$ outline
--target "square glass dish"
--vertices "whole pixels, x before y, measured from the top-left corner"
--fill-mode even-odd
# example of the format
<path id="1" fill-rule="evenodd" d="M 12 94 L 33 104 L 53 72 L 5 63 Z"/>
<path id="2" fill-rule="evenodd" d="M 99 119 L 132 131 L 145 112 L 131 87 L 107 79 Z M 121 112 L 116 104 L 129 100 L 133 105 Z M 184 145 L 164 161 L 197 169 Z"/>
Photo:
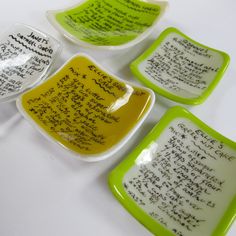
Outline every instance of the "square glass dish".
<path id="1" fill-rule="evenodd" d="M 29 26 L 21 24 L 16 24 L 0 37 L 0 102 L 5 102 L 15 100 L 19 94 L 32 87 L 44 79 L 47 75 L 56 58 L 61 50 L 61 46 L 59 42 L 50 36 Z"/>
<path id="2" fill-rule="evenodd" d="M 163 236 L 197 236 L 201 235 L 208 236 L 221 236 L 225 235 L 236 215 L 236 187 L 235 183 L 236 175 L 236 143 L 226 138 L 209 127 L 185 109 L 181 107 L 174 107 L 169 109 L 162 119 L 127 158 L 123 161 L 110 173 L 109 180 L 110 187 L 115 196 L 126 209 L 141 223 L 151 231 L 154 235 Z"/>
<path id="3" fill-rule="evenodd" d="M 25 118 L 35 126 L 50 140 L 61 145 L 79 158 L 86 161 L 95 161 L 102 160 L 110 156 L 119 150 L 132 136 L 141 125 L 153 107 L 155 99 L 155 95 L 151 90 L 128 83 L 112 75 L 85 54 L 77 54 L 68 61 L 53 75 L 42 84 L 22 95 L 17 101 L 18 108 Z"/>
<path id="4" fill-rule="evenodd" d="M 193 40 L 175 28 L 167 28 L 149 48 L 130 65 L 131 70 L 136 77 L 147 86 L 153 89 L 157 93 L 176 102 L 191 105 L 196 105 L 205 101 L 215 88 L 228 66 L 230 59 L 226 53 L 203 45 Z"/>
<path id="5" fill-rule="evenodd" d="M 96 0 L 87 0 L 81 1 L 76 6 L 56 11 L 47 11 L 47 17 L 50 23 L 61 33 L 67 38 L 73 42 L 84 47 L 108 49 L 121 49 L 130 47 L 138 43 L 150 34 L 152 30 L 164 12 L 167 6 L 167 1 L 145 0 Z"/>

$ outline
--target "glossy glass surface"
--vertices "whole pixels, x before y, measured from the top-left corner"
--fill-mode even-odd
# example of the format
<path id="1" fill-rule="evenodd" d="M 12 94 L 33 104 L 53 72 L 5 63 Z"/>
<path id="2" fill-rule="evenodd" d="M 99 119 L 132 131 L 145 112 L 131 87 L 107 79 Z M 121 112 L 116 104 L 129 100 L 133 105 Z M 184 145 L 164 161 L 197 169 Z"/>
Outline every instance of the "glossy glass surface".
<path id="1" fill-rule="evenodd" d="M 147 51 L 146 51 L 133 62 L 130 67 L 135 76 L 145 84 L 161 95 L 180 103 L 196 105 L 202 103 L 211 93 L 223 75 L 228 66 L 230 58 L 226 53 L 203 45 L 191 39 L 175 28 L 167 28 L 156 40 Z"/>
<path id="2" fill-rule="evenodd" d="M 120 0 L 86 0 L 88 1 L 83 1 L 77 6 L 67 9 L 59 11 L 48 11 L 48 18 L 53 25 L 66 36 L 73 41 L 79 43 L 84 42 L 83 46 L 111 47 L 124 45 L 134 40 L 148 30 L 155 24 L 157 20 L 162 14 L 167 4 L 168 3 L 160 1 Z"/>
<path id="3" fill-rule="evenodd" d="M 206 125 L 186 110 L 179 107 L 175 107 L 170 109 L 162 119 L 129 156 L 112 171 L 109 180 L 111 189 L 117 198 L 131 213 L 135 217 L 153 233 L 160 236 L 171 236 L 175 235 L 190 236 L 197 236 L 201 235 L 208 236 L 220 236 L 225 235 L 236 214 L 236 187 L 234 181 L 236 175 L 235 171 L 236 165 L 236 143 L 224 137 Z"/>
<path id="4" fill-rule="evenodd" d="M 60 44 L 55 40 L 49 36 L 37 30 L 25 25 L 16 24 L 6 33 L 1 37 L 0 42 L 0 102 L 7 101 L 14 99 L 22 92 L 37 83 L 41 81 L 45 76 L 53 62 L 56 56 L 60 50 Z"/>
<path id="5" fill-rule="evenodd" d="M 153 98 L 149 91 L 143 88 L 135 87 L 118 80 L 103 70 L 87 57 L 83 55 L 79 55 L 74 57 L 61 69 L 42 85 L 24 94 L 21 99 L 22 108 L 27 115 L 48 135 L 67 148 L 81 155 L 91 155 L 105 152 L 121 141 L 128 133 L 134 129 L 137 125 L 150 110 Z"/>

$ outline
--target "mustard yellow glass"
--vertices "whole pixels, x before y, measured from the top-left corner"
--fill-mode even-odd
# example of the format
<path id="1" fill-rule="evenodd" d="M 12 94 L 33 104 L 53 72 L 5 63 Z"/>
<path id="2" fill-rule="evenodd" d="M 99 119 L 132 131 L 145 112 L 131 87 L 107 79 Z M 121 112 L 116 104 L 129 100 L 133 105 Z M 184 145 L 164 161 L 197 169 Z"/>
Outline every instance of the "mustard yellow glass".
<path id="1" fill-rule="evenodd" d="M 43 133 L 68 149 L 87 159 L 96 157 L 99 159 L 110 154 L 115 151 L 114 146 L 121 147 L 138 127 L 152 107 L 154 99 L 152 91 L 141 87 L 141 88 L 125 83 L 110 75 L 98 66 L 87 56 L 82 54 L 74 57 L 49 79 L 41 85 L 22 95 L 18 102 L 18 106 L 25 116 L 38 126 Z"/>

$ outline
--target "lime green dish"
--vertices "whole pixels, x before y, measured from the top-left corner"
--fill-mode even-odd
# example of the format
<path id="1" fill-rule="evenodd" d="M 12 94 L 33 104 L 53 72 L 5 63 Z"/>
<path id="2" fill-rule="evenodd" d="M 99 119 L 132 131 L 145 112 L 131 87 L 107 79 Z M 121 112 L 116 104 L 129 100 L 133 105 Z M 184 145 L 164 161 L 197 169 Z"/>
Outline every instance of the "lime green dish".
<path id="1" fill-rule="evenodd" d="M 163 14 L 167 5 L 167 1 L 164 0 L 160 1 L 146 0 L 148 1 L 136 0 L 85 0 L 73 7 L 66 9 L 55 11 L 48 11 L 47 14 L 48 19 L 55 28 L 66 37 L 73 42 L 85 47 L 109 49 L 123 49 L 134 45 L 142 40 L 149 35 L 159 19 Z"/>
<path id="2" fill-rule="evenodd" d="M 191 105 L 197 105 L 203 103 L 213 91 L 219 82 L 228 66 L 230 59 L 227 53 L 203 45 L 193 40 L 175 28 L 167 28 L 151 46 L 151 47 L 135 60 L 130 66 L 131 70 L 136 77 L 147 86 L 153 89 L 157 93 L 176 102 Z"/>
<path id="3" fill-rule="evenodd" d="M 155 235 L 162 236 L 197 236 L 201 235 L 208 236 L 225 236 L 236 215 L 236 187 L 235 183 L 236 175 L 236 143 L 228 139 L 212 129 L 184 108 L 178 106 L 169 109 L 167 112 L 154 128 L 124 161 L 117 166 L 109 175 L 109 184 L 112 191 L 115 196 L 119 201 L 135 218 Z"/>

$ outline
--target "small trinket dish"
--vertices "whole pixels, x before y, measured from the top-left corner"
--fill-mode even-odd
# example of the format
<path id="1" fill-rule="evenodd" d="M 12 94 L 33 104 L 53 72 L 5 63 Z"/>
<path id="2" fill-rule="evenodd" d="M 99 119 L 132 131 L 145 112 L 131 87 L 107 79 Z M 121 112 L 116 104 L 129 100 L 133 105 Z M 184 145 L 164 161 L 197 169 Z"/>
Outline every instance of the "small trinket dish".
<path id="1" fill-rule="evenodd" d="M 42 84 L 22 95 L 17 101 L 17 105 L 21 113 L 48 138 L 52 141 L 57 143 L 73 153 L 79 158 L 86 161 L 95 161 L 102 160 L 110 156 L 119 150 L 131 137 L 141 125 L 153 107 L 155 99 L 154 93 L 149 89 L 132 85 L 112 75 L 85 54 L 78 54 L 65 63 L 59 70 Z"/>
<path id="2" fill-rule="evenodd" d="M 15 24 L 10 30 L 1 36 L 0 41 L 0 102 L 8 102 L 16 99 L 19 94 L 32 87 L 44 79 L 47 75 L 55 59 L 61 50 L 61 46 L 59 42 L 50 36 L 31 27 L 21 24 Z"/>
<path id="3" fill-rule="evenodd" d="M 236 143 L 226 138 L 209 127 L 185 109 L 181 107 L 174 107 L 169 109 L 161 120 L 128 157 L 111 172 L 109 178 L 109 184 L 111 189 L 115 196 L 126 209 L 139 221 L 155 235 L 162 236 L 197 236 L 201 235 L 208 236 L 221 236 L 225 235 L 236 215 L 236 187 L 235 183 L 236 173 Z"/>
<path id="4" fill-rule="evenodd" d="M 151 47 L 135 60 L 130 66 L 131 70 L 136 77 L 146 85 L 151 88 L 157 93 L 176 102 L 191 105 L 196 105 L 204 102 L 214 89 L 222 77 L 229 63 L 230 59 L 226 53 L 205 46 L 191 39 L 175 28 L 169 28 L 165 30 L 151 46 Z"/>
<path id="5" fill-rule="evenodd" d="M 56 11 L 47 11 L 47 17 L 49 21 L 60 33 L 73 42 L 84 47 L 116 50 L 127 48 L 138 43 L 148 36 L 156 25 L 158 21 L 163 14 L 168 4 L 168 2 L 164 0 L 163 1 L 145 0 L 146 1 L 139 0 L 87 0 L 81 1 L 78 5 L 69 8 Z"/>

